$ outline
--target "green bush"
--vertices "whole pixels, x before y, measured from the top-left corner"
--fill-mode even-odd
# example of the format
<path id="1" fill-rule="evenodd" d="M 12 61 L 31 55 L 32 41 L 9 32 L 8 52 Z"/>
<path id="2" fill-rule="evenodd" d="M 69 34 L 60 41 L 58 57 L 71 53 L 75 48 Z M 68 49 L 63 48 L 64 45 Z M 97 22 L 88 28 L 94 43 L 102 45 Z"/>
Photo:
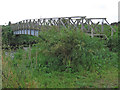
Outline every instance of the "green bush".
<path id="1" fill-rule="evenodd" d="M 56 31 L 58 30 L 53 29 L 46 31 L 42 31 L 40 34 L 39 39 L 40 37 L 39 43 L 26 52 L 26 58 L 25 59 L 26 67 L 31 67 L 37 69 L 38 71 L 41 70 L 45 72 L 58 71 L 79 72 L 83 70 L 99 72 L 104 69 L 108 68 L 110 65 L 117 66 L 117 55 L 108 51 L 110 50 L 104 46 L 104 41 L 98 38 L 92 38 L 85 34 L 79 30 L 75 31 L 76 30 L 69 30 L 64 28 L 60 31 Z M 15 55 L 17 60 L 18 59 L 19 59 L 17 62 L 20 60 L 24 60 L 19 58 L 20 57 L 22 57 L 22 55 L 25 55 L 25 53 L 22 53 L 19 51 L 20 53 Z M 21 54 L 21 56 L 19 55 Z"/>
<path id="2" fill-rule="evenodd" d="M 11 41 L 12 43 L 13 33 L 10 27 L 8 26 L 2 26 L 2 44 L 5 45 L 10 45 Z"/>
<path id="3" fill-rule="evenodd" d="M 19 88 L 17 87 L 26 88 L 24 87 L 32 88 L 36 88 L 41 87 L 45 88 L 45 87 L 49 88 L 56 87 L 62 88 L 60 87 L 72 87 L 70 88 L 77 87 L 94 87 L 107 86 L 105 87 L 111 86 L 111 82 L 113 85 L 117 85 L 117 84 L 113 82 L 116 82 L 118 78 L 116 78 L 117 76 L 118 61 L 118 57 L 117 53 L 111 52 L 110 53 L 109 48 L 103 46 L 107 43 L 105 43 L 98 38 L 91 38 L 79 30 L 75 31 L 76 30 L 68 30 L 63 28 L 61 31 L 57 31 L 55 27 L 51 28 L 51 30 L 45 31 L 40 32 L 39 40 L 39 43 L 34 45 L 26 50 L 23 50 L 19 48 L 14 55 L 14 59 L 10 59 L 12 58 L 10 56 L 6 56 L 4 50 L 3 51 L 2 63 L 3 67 L 3 71 L 2 75 L 3 81 L 3 87 L 8 87 L 8 88 L 12 87 Z M 99 82 L 99 79 L 105 81 L 103 84 Z M 98 82 L 100 86 L 95 86 L 97 85 Z M 108 80 L 110 83 L 110 85 L 108 85 Z M 23 37 L 18 39 L 21 40 L 22 38 Z"/>
<path id="4" fill-rule="evenodd" d="M 115 33 L 114 31 L 113 37 L 109 37 L 107 42 L 107 46 L 108 46 L 110 51 L 117 52 L 118 52 L 119 48 L 118 50 L 118 27 L 116 26 L 112 27 L 117 31 Z"/>
<path id="5" fill-rule="evenodd" d="M 50 58 L 48 59 L 43 59 L 46 61 L 43 61 L 48 63 L 40 63 L 44 65 L 45 65 L 50 68 L 54 67 L 54 69 L 63 71 L 67 70 L 76 71 L 80 71 L 82 69 L 86 70 L 90 70 L 92 71 L 96 69 L 98 66 L 98 69 L 102 68 L 106 63 L 112 59 L 113 58 L 109 58 L 110 53 L 109 52 L 108 48 L 105 48 L 104 46 L 104 42 L 97 38 L 92 38 L 86 35 L 79 30 L 76 31 L 72 30 L 68 30 L 63 28 L 63 30 L 59 31 L 52 29 L 46 32 L 47 31 L 43 31 L 40 33 L 40 37 L 44 38 L 44 41 L 42 38 L 40 41 L 39 46 L 42 47 L 41 52 L 44 56 Z M 56 59 L 53 59 L 54 58 Z"/>
<path id="6" fill-rule="evenodd" d="M 38 37 L 29 35 L 14 35 L 12 30 L 11 29 L 9 25 L 5 26 L 2 26 L 2 47 L 5 48 L 10 49 L 10 47 L 13 48 L 17 48 L 15 47 L 19 48 L 18 47 L 28 46 L 30 43 L 31 45 L 38 42 Z"/>

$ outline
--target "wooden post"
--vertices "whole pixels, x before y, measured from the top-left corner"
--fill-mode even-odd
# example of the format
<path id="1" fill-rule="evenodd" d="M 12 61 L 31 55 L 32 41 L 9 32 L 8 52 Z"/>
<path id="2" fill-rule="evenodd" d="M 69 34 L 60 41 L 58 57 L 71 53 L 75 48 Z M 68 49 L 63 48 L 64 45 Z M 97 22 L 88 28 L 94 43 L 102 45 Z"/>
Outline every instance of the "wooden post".
<path id="1" fill-rule="evenodd" d="M 28 26 L 29 28 L 28 29 L 30 33 L 31 36 L 31 29 L 32 31 L 31 27 L 31 23 L 32 22 L 28 21 Z"/>
<path id="2" fill-rule="evenodd" d="M 36 31 L 39 30 L 38 21 L 39 20 L 35 21 L 35 25 L 34 34 L 35 36 L 35 29 Z"/>
<path id="3" fill-rule="evenodd" d="M 17 24 L 17 28 L 16 31 L 19 30 L 20 30 L 20 26 L 18 22 Z"/>
<path id="4" fill-rule="evenodd" d="M 48 31 L 49 29 L 49 23 L 47 18 L 46 23 L 46 27 Z"/>
<path id="5" fill-rule="evenodd" d="M 58 30 L 60 30 L 60 18 L 58 18 Z"/>
<path id="6" fill-rule="evenodd" d="M 78 28 L 77 23 L 76 19 L 74 23 L 78 30 Z"/>
<path id="7" fill-rule="evenodd" d="M 40 30 L 43 30 L 43 25 L 44 27 L 43 23 L 43 19 L 40 19 L 40 24 L 39 22 L 40 26 Z"/>
<path id="8" fill-rule="evenodd" d="M 20 29 L 21 31 L 21 25 L 19 21 L 19 30 L 17 30 L 17 34 L 19 34 Z M 16 29 L 16 28 L 15 27 L 15 29 Z"/>
<path id="9" fill-rule="evenodd" d="M 31 34 L 31 30 L 35 30 L 35 18 L 32 23 L 32 29 L 30 29 L 30 36 Z"/>
<path id="10" fill-rule="evenodd" d="M 111 29 L 111 38 L 113 38 L 113 29 Z"/>
<path id="11" fill-rule="evenodd" d="M 81 22 L 82 20 L 81 25 L 81 29 L 83 32 L 83 18 L 81 18 Z"/>
<path id="12" fill-rule="evenodd" d="M 46 22 L 45 24 L 46 19 L 43 19 L 42 25 L 45 29 L 46 27 Z"/>
<path id="13" fill-rule="evenodd" d="M 52 26 L 53 26 L 52 22 L 52 18 L 50 18 L 49 22 L 51 27 Z"/>
<path id="14" fill-rule="evenodd" d="M 39 23 L 37 19 L 36 23 L 37 21 L 37 30 L 39 30 Z"/>
<path id="15" fill-rule="evenodd" d="M 74 23 L 70 17 L 69 20 L 70 30 L 73 28 L 75 28 Z"/>
<path id="16" fill-rule="evenodd" d="M 17 34 L 21 34 L 20 33 L 22 29 L 22 23 L 20 21 L 20 30 L 18 31 L 19 33 Z"/>
<path id="17" fill-rule="evenodd" d="M 57 26 L 58 26 L 57 19 L 54 19 L 53 22 L 54 25 Z"/>
<path id="18" fill-rule="evenodd" d="M 67 21 L 68 25 L 68 29 L 72 29 L 70 27 L 70 18 L 68 18 Z"/>
<path id="19" fill-rule="evenodd" d="M 94 32 L 93 34 L 94 29 L 92 27 L 91 29 L 91 36 L 93 39 L 94 36 Z"/>
<path id="20" fill-rule="evenodd" d="M 60 19 L 61 24 L 66 28 L 67 28 L 62 20 Z"/>
<path id="21" fill-rule="evenodd" d="M 38 26 L 37 21 L 34 21 L 34 30 L 38 30 Z"/>
<path id="22" fill-rule="evenodd" d="M 70 19 L 73 24 L 74 28 L 75 30 L 75 28 L 78 29 L 77 25 L 75 24 L 76 20 L 75 22 L 71 19 Z"/>
<path id="23" fill-rule="evenodd" d="M 24 27 L 24 34 L 26 34 L 26 21 L 23 22 L 25 22 Z"/>
<path id="24" fill-rule="evenodd" d="M 35 35 L 35 30 L 33 30 L 34 32 L 34 37 Z"/>
<path id="25" fill-rule="evenodd" d="M 111 28 L 111 39 L 113 36 L 113 30 L 115 32 L 117 31 L 113 29 L 111 25 L 110 25 L 106 19 L 105 20 L 107 23 Z"/>
<path id="26" fill-rule="evenodd" d="M 103 34 L 103 29 L 104 29 L 103 25 L 104 23 L 104 19 L 102 19 L 102 23 L 101 30 Z"/>
<path id="27" fill-rule="evenodd" d="M 89 28 L 90 23 L 89 18 L 87 22 L 88 22 L 88 32 L 90 32 L 90 26 Z"/>
<path id="28" fill-rule="evenodd" d="M 23 28 L 23 34 L 25 34 L 25 20 L 23 20 L 23 25 L 24 23 Z"/>
<path id="29" fill-rule="evenodd" d="M 26 20 L 26 30 L 28 36 L 28 20 Z"/>
<path id="30" fill-rule="evenodd" d="M 51 29 L 51 26 L 53 26 L 52 23 L 52 18 L 48 19 L 48 29 Z"/>
<path id="31" fill-rule="evenodd" d="M 53 20 L 54 25 L 57 26 L 58 26 L 58 22 L 57 24 L 56 20 Z"/>
<path id="32" fill-rule="evenodd" d="M 40 30 L 41 32 L 41 28 L 42 24 L 40 19 L 38 19 L 38 24 L 39 25 L 38 28 L 39 26 L 38 34 Z M 37 33 L 37 32 L 36 31 L 36 33 Z M 37 37 L 37 34 L 36 35 Z"/>
<path id="33" fill-rule="evenodd" d="M 45 19 L 43 19 L 43 23 L 42 23 L 45 27 Z"/>
<path id="34" fill-rule="evenodd" d="M 79 28 L 79 24 L 81 20 L 82 19 L 76 19 L 77 25 L 78 29 Z"/>
<path id="35" fill-rule="evenodd" d="M 23 27 L 23 23 L 21 21 L 21 35 L 22 33 Z"/>

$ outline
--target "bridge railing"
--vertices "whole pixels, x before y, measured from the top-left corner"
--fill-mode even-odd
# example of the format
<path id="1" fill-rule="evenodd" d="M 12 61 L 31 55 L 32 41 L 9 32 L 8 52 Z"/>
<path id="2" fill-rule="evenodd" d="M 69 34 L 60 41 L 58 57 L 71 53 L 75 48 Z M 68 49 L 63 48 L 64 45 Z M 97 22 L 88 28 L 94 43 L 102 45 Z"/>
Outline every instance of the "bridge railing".
<path id="1" fill-rule="evenodd" d="M 62 27 L 67 28 L 71 30 L 72 29 L 76 30 L 78 29 L 82 30 L 82 31 L 87 33 L 91 33 L 91 37 L 94 37 L 94 33 L 99 33 L 97 32 L 103 33 L 104 31 L 104 24 L 105 26 L 104 22 L 105 23 L 111 28 L 111 36 L 113 36 L 113 32 L 116 32 L 108 22 L 106 19 L 107 18 L 86 18 L 86 16 L 76 16 L 72 17 L 64 17 L 48 18 L 32 19 L 24 20 L 14 24 L 11 24 L 11 27 L 14 32 L 14 34 L 26 34 L 38 36 L 38 32 L 42 30 L 42 29 L 47 30 L 49 30 L 51 26 L 54 26 L 58 28 L 59 31 L 61 28 Z M 96 23 L 93 21 L 96 20 Z"/>

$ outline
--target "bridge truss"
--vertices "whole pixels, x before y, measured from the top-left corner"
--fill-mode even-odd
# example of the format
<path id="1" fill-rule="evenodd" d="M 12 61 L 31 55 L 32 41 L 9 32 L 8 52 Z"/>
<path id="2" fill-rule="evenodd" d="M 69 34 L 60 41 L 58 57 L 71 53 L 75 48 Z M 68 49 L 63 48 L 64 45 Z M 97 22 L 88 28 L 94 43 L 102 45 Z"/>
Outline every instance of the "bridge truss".
<path id="1" fill-rule="evenodd" d="M 31 35 L 38 36 L 39 31 L 43 30 L 41 29 L 49 30 L 51 26 L 54 26 L 58 28 L 58 30 L 61 30 L 62 27 L 67 28 L 71 30 L 73 29 L 74 30 L 81 30 L 86 33 L 92 37 L 97 36 L 104 35 L 104 26 L 107 25 L 111 28 L 111 36 L 113 36 L 113 33 L 116 32 L 108 22 L 106 19 L 107 18 L 86 18 L 86 16 L 75 16 L 73 17 L 64 17 L 48 18 L 33 19 L 29 19 L 25 20 L 12 24 L 11 25 L 11 29 L 13 30 L 14 34 L 27 34 Z M 106 34 L 105 36 L 107 37 Z"/>

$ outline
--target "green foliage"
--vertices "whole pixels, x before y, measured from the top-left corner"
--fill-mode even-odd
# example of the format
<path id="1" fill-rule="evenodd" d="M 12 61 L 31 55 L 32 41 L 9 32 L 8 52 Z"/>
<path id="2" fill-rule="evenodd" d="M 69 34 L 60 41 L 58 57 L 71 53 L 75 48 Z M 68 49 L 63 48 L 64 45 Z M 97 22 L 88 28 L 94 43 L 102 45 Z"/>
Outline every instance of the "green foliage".
<path id="1" fill-rule="evenodd" d="M 2 26 L 2 44 L 5 45 L 10 45 L 10 43 L 13 37 L 14 37 L 13 34 L 13 33 L 10 27 L 8 26 Z"/>
<path id="2" fill-rule="evenodd" d="M 45 40 L 41 40 L 39 45 L 42 47 L 44 47 L 42 53 L 47 56 L 51 56 L 51 58 L 47 60 L 46 61 L 46 62 L 51 63 L 51 60 L 49 60 L 53 57 L 57 58 L 55 63 L 52 63 L 50 67 L 49 65 L 49 68 L 53 67 L 54 65 L 58 65 L 55 68 L 59 69 L 58 68 L 62 71 L 63 70 L 67 70 L 69 69 L 73 71 L 81 71 L 81 69 L 83 69 L 93 71 L 97 69 L 98 70 L 103 67 L 106 66 L 106 63 L 110 64 L 107 62 L 110 61 L 115 57 L 109 58 L 109 57 L 111 54 L 108 49 L 104 47 L 104 42 L 100 41 L 100 39 L 96 38 L 91 38 L 83 33 L 79 30 L 76 31 L 72 30 L 62 29 L 64 30 L 58 31 L 58 32 L 54 30 L 50 30 L 46 32 L 44 32 L 44 31 L 40 33 L 40 37 L 47 39 Z M 60 68 L 63 67 L 64 69 Z"/>
<path id="3" fill-rule="evenodd" d="M 63 30 L 59 31 L 57 31 L 53 29 L 47 31 L 43 31 L 41 32 L 39 37 L 40 37 L 39 43 L 30 49 L 26 52 L 26 56 L 25 61 L 26 62 L 28 67 L 32 67 L 37 69 L 39 71 L 49 72 L 54 71 L 59 71 L 76 72 L 80 72 L 85 70 L 87 71 L 96 72 L 100 73 L 103 70 L 107 68 L 111 65 L 113 65 L 117 67 L 117 55 L 108 51 L 110 50 L 104 46 L 104 41 L 102 41 L 98 38 L 92 38 L 86 35 L 82 32 L 79 30 L 75 31 L 73 30 L 69 31 L 69 30 L 63 28 Z M 18 59 L 14 62 L 18 63 L 16 62 L 23 60 L 23 55 L 25 55 L 25 53 L 18 51 L 19 52 L 15 54 L 15 58 L 13 59 Z"/>
<path id="4" fill-rule="evenodd" d="M 2 47 L 5 48 L 11 48 L 9 47 L 13 48 L 27 46 L 30 44 L 33 44 L 38 42 L 38 37 L 34 36 L 26 35 L 14 35 L 12 30 L 11 29 L 9 25 L 5 26 L 2 26 Z"/>
<path id="5" fill-rule="evenodd" d="M 116 31 L 113 35 L 113 37 L 109 37 L 107 43 L 106 43 L 110 50 L 110 51 L 117 52 L 118 52 L 119 48 L 118 50 L 118 28 L 119 27 L 115 26 L 113 27 Z"/>
<path id="6" fill-rule="evenodd" d="M 99 74 L 98 72 L 94 72 L 92 73 L 88 71 L 82 70 L 79 72 L 74 73 L 62 72 L 55 71 L 47 72 L 45 71 L 49 71 L 49 68 L 45 67 L 39 67 L 39 71 L 37 71 L 37 68 L 33 67 L 28 67 L 28 62 L 30 62 L 31 61 L 27 59 L 26 60 L 24 55 L 26 54 L 26 58 L 28 53 L 22 51 L 22 50 L 18 50 L 20 51 L 17 51 L 16 56 L 20 56 L 18 57 L 17 57 L 13 60 L 10 59 L 10 57 L 6 57 L 3 52 L 4 59 L 2 63 L 3 68 L 2 77 L 3 81 L 2 84 L 3 88 L 74 88 L 91 88 L 89 87 L 96 88 L 105 87 L 110 88 L 115 87 L 118 85 L 117 82 L 118 78 L 117 74 L 118 74 L 117 68 L 113 67 L 103 70 L 105 71 L 105 73 Z M 23 57 L 19 55 L 22 53 Z M 32 63 L 33 63 L 36 61 L 34 60 Z M 21 57 L 22 57 L 22 59 L 18 58 Z M 34 66 L 35 64 L 31 65 Z M 16 62 L 16 66 L 15 64 Z"/>
<path id="7" fill-rule="evenodd" d="M 94 87 L 98 87 L 100 86 L 96 86 L 96 80 L 100 79 L 104 79 L 105 76 L 102 74 L 106 74 L 108 77 L 107 80 L 114 77 L 115 80 L 111 80 L 111 81 L 115 81 L 117 77 L 115 69 L 118 68 L 118 57 L 117 53 L 111 52 L 110 53 L 109 48 L 108 48 L 103 45 L 107 43 L 98 38 L 92 38 L 88 36 L 84 33 L 79 30 L 70 30 L 63 28 L 59 31 L 60 30 L 56 30 L 56 27 L 51 27 L 49 30 L 45 31 L 46 30 L 41 31 L 39 37 L 39 41 L 37 37 L 38 43 L 33 45 L 32 47 L 27 48 L 27 50 L 24 50 L 19 48 L 14 55 L 14 59 L 12 61 L 11 57 L 6 57 L 4 51 L 3 54 L 4 58 L 3 67 L 4 72 L 2 73 L 4 74 L 3 79 L 3 86 L 6 87 L 22 87 L 35 88 L 40 87 L 45 88 L 49 87 L 53 88 L 62 88 L 71 87 L 71 88 L 75 87 L 80 88 Z M 34 41 L 34 38 L 30 37 L 31 38 L 26 38 L 29 36 L 19 36 L 21 37 L 17 38 L 19 45 L 21 40 L 27 40 L 25 41 L 26 43 L 28 39 L 33 39 Z M 115 70 L 115 75 L 112 74 L 113 76 L 109 77 L 110 76 L 113 71 L 113 74 Z M 107 70 L 112 72 L 107 73 L 109 74 L 107 75 L 106 73 Z M 107 87 L 108 84 L 104 86 Z M 114 37 L 116 38 L 115 34 L 114 36 Z"/>

